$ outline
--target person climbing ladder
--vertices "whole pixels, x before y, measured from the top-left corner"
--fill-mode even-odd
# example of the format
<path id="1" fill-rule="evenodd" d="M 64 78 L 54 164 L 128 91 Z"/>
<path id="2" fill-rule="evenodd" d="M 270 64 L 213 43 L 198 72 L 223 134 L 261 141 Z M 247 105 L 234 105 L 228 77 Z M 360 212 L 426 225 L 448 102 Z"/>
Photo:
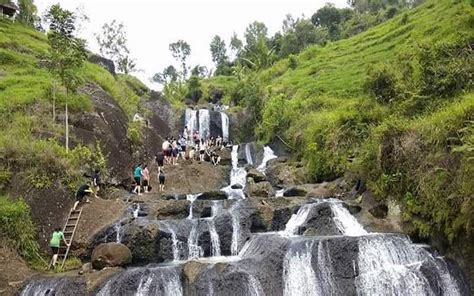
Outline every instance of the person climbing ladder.
<path id="1" fill-rule="evenodd" d="M 62 239 L 66 246 L 69 246 L 64 236 L 64 234 L 58 226 L 54 231 L 51 239 L 49 245 L 52 251 L 53 255 L 52 259 L 52 263 L 51 265 L 54 270 L 54 268 L 57 262 L 59 250 L 61 242 Z"/>
<path id="2" fill-rule="evenodd" d="M 93 192 L 91 188 L 88 184 L 85 184 L 81 185 L 76 193 L 75 197 L 76 199 L 75 203 L 73 207 L 73 210 L 76 210 L 77 206 L 83 201 L 84 197 L 86 197 L 86 203 L 90 203 L 89 199 L 85 196 L 91 195 L 89 194 L 93 193 Z"/>

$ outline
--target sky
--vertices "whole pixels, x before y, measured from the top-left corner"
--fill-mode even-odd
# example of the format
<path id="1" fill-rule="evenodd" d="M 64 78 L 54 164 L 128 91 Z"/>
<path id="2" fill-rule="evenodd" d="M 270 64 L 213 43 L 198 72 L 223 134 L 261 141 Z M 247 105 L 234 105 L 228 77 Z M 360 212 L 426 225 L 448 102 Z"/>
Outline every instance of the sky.
<path id="1" fill-rule="evenodd" d="M 241 40 L 246 27 L 252 22 L 257 20 L 265 23 L 269 30 L 269 36 L 280 30 L 283 20 L 287 14 L 291 14 L 294 18 L 304 15 L 308 18 L 328 1 L 339 7 L 346 7 L 346 0 L 220 0 L 143 0 L 139 1 L 109 0 L 85 0 L 81 1 L 65 0 L 36 0 L 35 2 L 41 15 L 50 6 L 59 2 L 65 9 L 74 10 L 79 6 L 90 19 L 82 25 L 80 36 L 87 40 L 89 49 L 98 53 L 98 47 L 94 34 L 100 32 L 103 24 L 116 20 L 123 23 L 127 34 L 128 44 L 132 58 L 136 59 L 139 72 L 133 73 L 149 86 L 155 89 L 159 89 L 159 85 L 153 84 L 148 80 L 156 73 L 160 72 L 167 66 L 171 64 L 177 65 L 169 50 L 169 44 L 181 39 L 189 43 L 191 47 L 191 54 L 188 60 L 188 65 L 193 66 L 197 64 L 204 65 L 209 69 L 214 67 L 208 46 L 215 35 L 219 35 L 229 44 L 230 38 L 235 31 Z"/>

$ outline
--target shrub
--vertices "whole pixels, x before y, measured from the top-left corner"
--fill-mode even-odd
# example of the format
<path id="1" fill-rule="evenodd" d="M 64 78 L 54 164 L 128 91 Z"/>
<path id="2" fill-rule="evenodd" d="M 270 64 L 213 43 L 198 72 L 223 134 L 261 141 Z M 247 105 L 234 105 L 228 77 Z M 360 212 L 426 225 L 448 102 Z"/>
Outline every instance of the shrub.
<path id="1" fill-rule="evenodd" d="M 0 235 L 6 237 L 9 244 L 13 247 L 25 258 L 29 260 L 37 259 L 40 257 L 39 252 L 39 246 L 36 240 L 36 232 L 35 227 L 30 217 L 30 209 L 26 202 L 21 199 L 16 201 L 12 201 L 6 197 L 0 197 Z"/>
<path id="2" fill-rule="evenodd" d="M 378 102 L 385 104 L 390 103 L 394 101 L 400 96 L 400 92 L 397 79 L 395 74 L 388 66 L 384 65 L 369 70 L 368 77 L 365 84 L 365 88 L 369 93 L 375 97 Z"/>
<path id="3" fill-rule="evenodd" d="M 296 69 L 298 65 L 298 63 L 296 57 L 294 55 L 290 55 L 288 59 L 288 67 L 291 69 Z"/>

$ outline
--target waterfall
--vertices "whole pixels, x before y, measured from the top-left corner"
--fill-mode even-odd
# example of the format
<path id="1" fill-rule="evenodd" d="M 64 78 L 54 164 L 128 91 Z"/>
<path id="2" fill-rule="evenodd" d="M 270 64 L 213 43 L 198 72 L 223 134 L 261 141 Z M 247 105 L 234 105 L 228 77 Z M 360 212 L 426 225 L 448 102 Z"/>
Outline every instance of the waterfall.
<path id="1" fill-rule="evenodd" d="M 190 205 L 188 219 L 193 219 L 193 205 L 196 199 L 198 198 L 199 194 L 187 194 L 186 197 L 187 200 L 190 201 Z"/>
<path id="2" fill-rule="evenodd" d="M 175 261 L 181 260 L 181 256 L 180 255 L 182 248 L 182 243 L 178 240 L 176 232 L 172 226 L 168 223 L 165 221 L 161 221 L 161 225 L 163 225 L 166 230 L 171 234 L 172 243 L 173 259 Z"/>
<path id="3" fill-rule="evenodd" d="M 187 108 L 185 111 L 185 126 L 187 126 L 189 131 L 193 134 L 195 130 L 199 130 L 198 121 L 197 112 L 198 111 Z"/>
<path id="4" fill-rule="evenodd" d="M 407 237 L 403 236 L 377 234 L 372 236 L 362 237 L 359 241 L 359 252 L 358 257 L 359 275 L 356 279 L 357 295 L 439 295 L 432 288 L 428 279 L 420 268 L 425 264 L 431 272 L 435 272 L 437 284 L 441 286 L 442 295 L 460 295 L 456 281 L 452 278 L 447 270 L 429 252 L 422 248 L 411 243 Z"/>
<path id="5" fill-rule="evenodd" d="M 281 233 L 287 235 L 292 235 L 297 234 L 298 228 L 304 224 L 308 218 L 308 216 L 311 210 L 316 204 L 306 204 L 302 206 L 301 206 L 297 213 L 292 215 L 287 223 L 285 227 L 285 230 Z"/>
<path id="6" fill-rule="evenodd" d="M 212 256 L 221 256 L 220 241 L 219 234 L 217 233 L 215 225 L 213 219 L 209 219 L 211 220 L 207 220 L 209 230 L 211 241 L 211 252 Z"/>
<path id="7" fill-rule="evenodd" d="M 199 234 L 198 227 L 198 220 L 191 219 L 192 226 L 191 231 L 190 231 L 188 239 L 188 258 L 189 260 L 196 259 L 203 256 L 203 252 L 202 248 L 198 245 Z"/>
<path id="8" fill-rule="evenodd" d="M 229 140 L 229 119 L 226 113 L 222 112 L 220 112 L 221 116 L 222 137 L 224 142 L 228 142 Z"/>
<path id="9" fill-rule="evenodd" d="M 262 162 L 257 168 L 257 170 L 263 173 L 265 173 L 267 165 L 267 162 L 273 159 L 277 158 L 277 156 L 275 155 L 273 150 L 268 146 L 264 146 L 264 153 L 263 157 Z"/>
<path id="10" fill-rule="evenodd" d="M 116 224 L 115 222 L 114 229 L 116 233 L 116 243 L 121 243 L 122 241 L 122 228 L 121 221 L 118 221 Z"/>
<path id="11" fill-rule="evenodd" d="M 247 172 L 246 172 L 245 168 L 240 168 L 238 165 L 238 150 L 239 146 L 235 144 L 232 148 L 231 156 L 232 162 L 232 167 L 230 177 L 230 185 L 222 189 L 227 195 L 229 199 L 245 199 L 245 196 L 243 190 L 245 188 Z M 232 185 L 239 185 L 243 188 L 240 189 L 232 189 Z"/>
<path id="12" fill-rule="evenodd" d="M 250 148 L 250 143 L 246 143 L 245 146 L 245 150 L 246 160 L 247 164 L 252 165 L 254 164 L 253 161 Z"/>
<path id="13" fill-rule="evenodd" d="M 64 277 L 50 277 L 48 278 L 43 278 L 34 280 L 29 282 L 25 288 L 21 291 L 20 296 L 32 296 L 55 295 L 59 295 L 66 294 L 70 295 L 70 288 L 81 288 L 79 283 L 73 281 L 77 280 Z M 82 291 L 78 291 L 77 295 L 86 295 Z"/>
<path id="14" fill-rule="evenodd" d="M 135 268 L 124 271 L 118 274 L 107 281 L 105 285 L 101 288 L 97 294 L 99 296 L 122 295 L 133 295 L 137 296 L 156 295 L 179 296 L 183 296 L 183 289 L 181 285 L 181 281 L 180 274 L 175 266 L 159 266 L 157 267 L 153 267 Z"/>
<path id="15" fill-rule="evenodd" d="M 283 196 L 285 189 L 280 189 L 275 192 L 275 197 L 283 197 L 284 195 Z"/>
<path id="16" fill-rule="evenodd" d="M 253 275 L 252 274 L 248 274 L 248 284 L 247 282 L 248 290 L 248 295 L 255 296 L 260 296 L 265 295 L 264 291 L 259 280 Z"/>
<path id="17" fill-rule="evenodd" d="M 199 131 L 201 139 L 207 140 L 209 138 L 210 134 L 210 117 L 209 110 L 205 109 L 200 109 L 198 114 L 199 120 Z"/>
<path id="18" fill-rule="evenodd" d="M 337 227 L 341 232 L 343 234 L 349 236 L 357 236 L 366 235 L 367 233 L 360 224 L 339 201 L 329 201 L 332 210 L 334 215 L 333 219 Z"/>
<path id="19" fill-rule="evenodd" d="M 321 241 L 318 242 L 317 257 L 317 268 L 313 270 L 313 247 L 316 241 L 307 241 L 302 243 L 298 242 L 291 245 L 285 256 L 283 264 L 284 288 L 284 295 L 291 296 L 297 296 L 316 295 L 320 296 L 331 295 L 337 295 L 335 288 L 336 288 L 329 251 L 327 244 Z"/>
<path id="20" fill-rule="evenodd" d="M 133 216 L 134 218 L 138 218 L 140 209 L 140 205 L 138 202 L 135 206 L 135 208 L 133 212 Z"/>
<path id="21" fill-rule="evenodd" d="M 211 212 L 211 216 L 214 217 L 215 217 L 222 211 L 223 207 L 222 201 L 212 201 Z"/>
<path id="22" fill-rule="evenodd" d="M 232 207 L 230 211 L 232 219 L 232 229 L 233 227 L 231 246 L 231 254 L 235 256 L 239 254 L 240 234 L 240 226 L 241 228 L 240 222 L 240 218 L 238 210 L 239 205 L 237 201 Z"/>

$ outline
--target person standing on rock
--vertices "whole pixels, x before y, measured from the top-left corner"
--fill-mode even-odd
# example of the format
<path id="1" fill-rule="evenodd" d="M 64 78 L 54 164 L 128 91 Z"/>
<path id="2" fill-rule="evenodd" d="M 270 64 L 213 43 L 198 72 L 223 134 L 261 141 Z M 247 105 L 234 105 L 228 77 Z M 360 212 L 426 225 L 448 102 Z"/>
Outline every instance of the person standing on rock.
<path id="1" fill-rule="evenodd" d="M 141 195 L 141 187 L 142 169 L 141 164 L 139 164 L 135 167 L 134 172 L 134 179 L 136 183 L 136 187 L 134 188 L 133 192 L 139 195 Z"/>
<path id="2" fill-rule="evenodd" d="M 180 135 L 178 142 L 178 143 L 180 150 L 180 154 L 183 160 L 185 160 L 186 150 L 186 140 L 184 136 L 182 135 Z"/>
<path id="3" fill-rule="evenodd" d="M 142 180 L 143 189 L 144 193 L 148 193 L 149 191 L 149 184 L 150 176 L 149 171 L 147 165 L 144 165 L 143 169 L 141 174 Z"/>
<path id="4" fill-rule="evenodd" d="M 177 165 L 179 163 L 177 163 L 179 152 L 177 140 L 174 138 L 173 137 L 171 145 L 172 153 L 172 163 L 173 165 Z"/>
<path id="5" fill-rule="evenodd" d="M 93 192 L 89 185 L 88 184 L 85 184 L 81 185 L 76 193 L 75 197 L 76 199 L 75 203 L 73 207 L 73 211 L 76 210 L 77 206 L 83 201 L 84 197 L 86 197 L 86 203 L 90 203 L 89 199 L 86 196 Z"/>
<path id="6" fill-rule="evenodd" d="M 49 245 L 51 249 L 53 254 L 51 266 L 52 266 L 53 270 L 57 262 L 60 245 L 62 240 L 66 246 L 69 246 L 64 236 L 64 234 L 59 227 L 56 227 L 53 232 L 52 237 L 49 243 Z"/>
<path id="7" fill-rule="evenodd" d="M 98 193 L 100 190 L 101 181 L 100 174 L 100 170 L 98 169 L 96 169 L 92 178 L 92 182 L 95 189 L 95 190 L 94 194 L 96 198 L 99 198 Z"/>
<path id="8" fill-rule="evenodd" d="M 205 155 L 206 147 L 205 141 L 202 139 L 201 138 L 201 143 L 199 147 L 199 156 L 200 162 L 203 162 L 204 160 Z"/>
<path id="9" fill-rule="evenodd" d="M 159 190 L 160 192 L 164 192 L 165 178 L 166 180 L 165 175 L 163 170 L 159 170 L 158 176 L 159 184 Z"/>
<path id="10" fill-rule="evenodd" d="M 168 136 L 162 144 L 162 150 L 164 157 L 164 161 L 169 164 L 170 162 L 170 158 L 171 154 L 169 153 L 170 151 L 170 144 Z"/>
<path id="11" fill-rule="evenodd" d="M 193 136 L 193 138 L 196 151 L 197 150 L 199 146 L 200 141 L 200 137 L 199 132 L 200 131 L 196 130 Z"/>
<path id="12" fill-rule="evenodd" d="M 156 160 L 158 167 L 158 171 L 159 171 L 163 168 L 164 164 L 164 156 L 163 152 L 158 152 L 157 157 L 156 155 Z"/>

